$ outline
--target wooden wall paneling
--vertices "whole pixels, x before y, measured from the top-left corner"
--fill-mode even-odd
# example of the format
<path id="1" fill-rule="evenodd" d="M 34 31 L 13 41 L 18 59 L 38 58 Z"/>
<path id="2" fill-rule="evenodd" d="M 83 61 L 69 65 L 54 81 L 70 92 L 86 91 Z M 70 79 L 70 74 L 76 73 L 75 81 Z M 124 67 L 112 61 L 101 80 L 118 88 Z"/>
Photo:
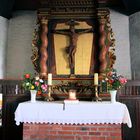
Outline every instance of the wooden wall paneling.
<path id="1" fill-rule="evenodd" d="M 24 93 L 22 88 L 21 87 L 21 80 L 0 80 L 0 85 L 2 85 L 2 92 L 4 95 L 3 110 L 3 127 L 0 131 L 3 130 L 3 140 L 8 140 L 12 138 L 15 140 L 21 140 L 22 132 L 22 125 L 20 126 L 16 126 L 15 124 L 14 117 L 14 113 L 18 103 L 29 100 L 29 94 Z M 123 89 L 123 92 L 118 93 L 118 101 L 119 101 L 127 105 L 132 121 L 132 128 L 129 128 L 125 125 L 123 125 L 123 131 L 122 129 L 123 135 L 123 140 L 139 140 L 140 138 L 139 128 L 140 124 L 140 96 L 138 92 L 137 94 L 137 90 L 131 90 L 132 87 L 136 87 L 138 88 L 140 87 L 139 82 L 133 81 L 128 81 L 128 82 L 126 86 L 130 87 L 128 89 L 126 88 Z M 18 84 L 19 90 L 18 88 L 18 93 L 16 96 L 15 91 L 16 84 Z M 82 94 L 84 97 L 83 99 L 87 100 L 86 96 L 85 96 Z M 60 96 L 56 95 L 56 98 L 60 99 Z M 65 97 L 68 95 L 64 95 Z M 59 80 L 60 83 L 61 80 Z M 59 83 L 58 82 L 58 81 L 55 82 Z"/>
<path id="2" fill-rule="evenodd" d="M 127 126 L 123 126 L 123 140 L 140 140 L 140 132 L 139 134 L 140 126 L 140 81 L 136 80 L 129 80 L 125 86 L 126 87 L 122 88 L 119 92 L 119 96 L 118 97 L 120 102 L 122 102 L 126 104 L 129 110 L 132 122 L 132 127 L 130 130 Z"/>
<path id="3" fill-rule="evenodd" d="M 7 140 L 12 138 L 13 139 L 17 139 L 21 140 L 22 138 L 22 134 L 20 130 L 22 130 L 21 127 L 22 126 L 18 127 L 17 125 L 17 128 L 14 122 L 14 115 L 15 107 L 17 106 L 15 100 L 14 102 L 14 97 L 10 97 L 4 96 L 3 116 L 4 116 L 3 121 L 3 140 Z M 9 98 L 11 99 L 8 99 Z"/>
<path id="4" fill-rule="evenodd" d="M 15 124 L 14 117 L 14 113 L 19 103 L 25 101 L 29 100 L 29 94 L 25 93 L 22 87 L 22 80 L 3 80 L 5 79 L 1 80 L 0 79 L 1 91 L 3 94 L 3 99 L 2 116 L 2 127 L 0 131 L 3 133 L 1 133 L 2 137 L 0 137 L 3 140 L 8 140 L 12 139 L 17 140 L 22 140 L 22 125 L 18 126 Z"/>
<path id="5" fill-rule="evenodd" d="M 25 101 L 29 100 L 30 96 L 29 98 L 29 95 L 26 95 L 22 94 L 20 95 L 4 95 L 3 113 L 3 140 L 8 140 L 12 139 L 17 140 L 22 140 L 22 125 L 18 126 L 15 123 L 14 116 L 15 118 L 14 113 L 19 103 Z"/>
<path id="6" fill-rule="evenodd" d="M 0 139 L 4 140 L 2 139 L 3 135 L 2 137 L 3 131 L 2 133 L 3 130 L 1 125 L 0 128 Z"/>
<path id="7" fill-rule="evenodd" d="M 137 109 L 136 114 L 136 131 L 137 129 L 136 133 L 137 139 L 135 140 L 140 140 L 140 100 L 136 101 L 136 111 Z"/>
<path id="8" fill-rule="evenodd" d="M 2 139 L 2 132 L 3 128 L 2 130 L 2 125 L 0 125 L 0 139 Z M 0 93 L 2 93 L 2 84 L 0 84 Z M 2 115 L 1 117 L 1 111 L 2 111 L 0 107 L 0 122 L 1 120 Z"/>
<path id="9" fill-rule="evenodd" d="M 121 98 L 120 96 L 119 101 L 127 105 L 131 118 L 133 127 L 132 128 L 128 128 L 128 126 L 126 125 L 122 125 L 122 134 L 123 140 L 133 140 L 131 139 L 136 140 L 136 134 L 135 136 L 136 128 L 136 121 L 135 123 L 136 117 L 136 112 L 135 114 L 136 110 L 134 109 L 135 105 L 135 100 L 131 101 L 133 100 L 129 100 L 126 98 Z"/>
<path id="10" fill-rule="evenodd" d="M 139 125 L 138 125 L 140 122 L 139 109 L 140 111 L 140 96 L 136 95 L 135 96 L 133 95 L 134 96 L 130 95 L 119 95 L 119 101 L 127 105 L 130 115 L 132 122 L 132 128 L 128 128 L 128 126 L 127 125 L 123 125 L 122 128 L 123 128 L 122 131 L 123 140 L 139 140 L 140 135 L 139 130 Z"/>

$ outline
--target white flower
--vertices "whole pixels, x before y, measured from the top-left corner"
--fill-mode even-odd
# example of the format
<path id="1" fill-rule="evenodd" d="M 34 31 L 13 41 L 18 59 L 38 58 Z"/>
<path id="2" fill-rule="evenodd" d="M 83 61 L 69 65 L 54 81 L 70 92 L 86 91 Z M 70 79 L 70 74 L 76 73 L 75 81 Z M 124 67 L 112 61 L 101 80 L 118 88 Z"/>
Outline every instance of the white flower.
<path id="1" fill-rule="evenodd" d="M 108 78 L 105 78 L 106 81 L 108 81 Z"/>
<path id="2" fill-rule="evenodd" d="M 41 79 L 39 79 L 40 83 L 43 83 L 43 80 Z"/>
<path id="3" fill-rule="evenodd" d="M 26 86 L 29 86 L 30 83 L 28 82 L 27 81 Z"/>
<path id="4" fill-rule="evenodd" d="M 39 80 L 39 76 L 37 76 L 36 75 L 35 80 Z"/>

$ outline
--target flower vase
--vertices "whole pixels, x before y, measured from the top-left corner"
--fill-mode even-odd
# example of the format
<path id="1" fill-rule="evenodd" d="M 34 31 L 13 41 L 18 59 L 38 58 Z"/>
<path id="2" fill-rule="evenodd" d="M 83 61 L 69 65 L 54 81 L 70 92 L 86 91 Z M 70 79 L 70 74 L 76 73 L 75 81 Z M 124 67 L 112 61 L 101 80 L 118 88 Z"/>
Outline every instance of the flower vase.
<path id="1" fill-rule="evenodd" d="M 111 90 L 109 91 L 110 93 L 111 99 L 111 103 L 116 103 L 116 98 L 117 90 Z"/>
<path id="2" fill-rule="evenodd" d="M 37 91 L 35 90 L 30 90 L 31 100 L 32 103 L 36 102 L 36 95 Z"/>

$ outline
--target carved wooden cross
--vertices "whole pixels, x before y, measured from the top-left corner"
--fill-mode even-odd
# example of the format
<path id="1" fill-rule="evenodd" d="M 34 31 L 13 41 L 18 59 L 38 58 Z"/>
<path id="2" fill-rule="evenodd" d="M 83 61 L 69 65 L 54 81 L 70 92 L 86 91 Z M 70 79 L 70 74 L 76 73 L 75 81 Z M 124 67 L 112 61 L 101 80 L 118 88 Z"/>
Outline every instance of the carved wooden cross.
<path id="1" fill-rule="evenodd" d="M 65 24 L 70 26 L 69 29 L 58 30 L 54 30 L 53 33 L 65 35 L 69 36 L 70 42 L 68 47 L 66 47 L 66 53 L 68 53 L 69 57 L 69 65 L 71 72 L 69 73 L 74 74 L 75 64 L 75 55 L 77 47 L 77 41 L 80 34 L 86 33 L 93 32 L 93 29 L 92 28 L 88 29 L 75 29 L 75 25 L 79 25 L 79 23 L 73 20 L 71 20 L 69 21 Z"/>

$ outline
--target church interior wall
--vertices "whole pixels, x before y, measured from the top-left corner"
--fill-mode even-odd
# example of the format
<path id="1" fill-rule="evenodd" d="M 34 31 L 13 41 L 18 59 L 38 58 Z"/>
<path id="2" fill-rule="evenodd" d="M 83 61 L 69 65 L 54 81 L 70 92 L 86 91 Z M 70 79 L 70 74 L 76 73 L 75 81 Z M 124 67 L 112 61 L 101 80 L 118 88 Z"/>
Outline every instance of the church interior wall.
<path id="1" fill-rule="evenodd" d="M 32 53 L 32 41 L 34 28 L 36 24 L 36 11 L 18 11 L 14 13 L 13 12 L 13 17 L 11 18 L 9 22 L 8 36 L 8 40 L 7 59 L 7 66 L 6 64 L 7 72 L 7 78 L 22 78 L 22 75 L 27 72 L 34 73 L 34 71 L 32 63 L 30 58 Z"/>
<path id="2" fill-rule="evenodd" d="M 7 43 L 7 37 L 8 25 L 9 21 L 5 18 L 0 16 L 0 79 L 3 79 L 6 75 L 6 57 Z"/>
<path id="3" fill-rule="evenodd" d="M 129 23 L 130 35 L 130 44 L 131 48 L 130 46 L 131 55 L 130 58 L 131 56 L 131 66 L 133 79 L 139 80 L 140 78 L 140 12 L 138 12 L 130 16 L 129 21 L 130 25 Z"/>
<path id="4" fill-rule="evenodd" d="M 129 16 L 127 16 L 125 15 L 110 9 L 110 13 L 111 25 L 112 28 L 114 33 L 115 39 L 116 40 L 115 43 L 116 51 L 115 49 L 116 57 L 116 61 L 114 66 L 117 70 L 119 74 L 123 75 L 129 79 L 131 79 L 131 66 L 130 53 L 130 49 L 129 32 Z"/>

